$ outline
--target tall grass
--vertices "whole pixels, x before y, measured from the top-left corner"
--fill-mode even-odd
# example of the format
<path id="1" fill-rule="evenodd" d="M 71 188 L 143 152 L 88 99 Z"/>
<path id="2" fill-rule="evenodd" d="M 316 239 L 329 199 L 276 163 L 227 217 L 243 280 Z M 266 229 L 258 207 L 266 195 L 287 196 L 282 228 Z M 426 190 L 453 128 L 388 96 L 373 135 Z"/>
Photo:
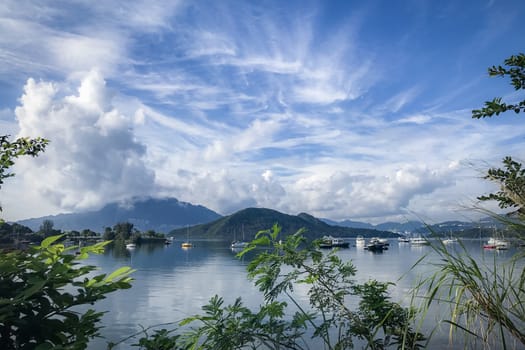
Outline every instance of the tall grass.
<path id="1" fill-rule="evenodd" d="M 433 263 L 437 271 L 425 279 L 413 290 L 416 296 L 424 299 L 423 314 L 432 306 L 436 306 L 443 310 L 443 307 L 448 307 L 444 321 L 449 326 L 449 336 L 455 345 L 463 341 L 464 348 L 504 349 L 525 348 L 525 253 L 519 250 L 507 261 L 498 261 L 495 256 L 491 261 L 478 261 L 470 254 L 461 242 L 455 249 L 451 249 L 439 240 L 431 244 L 433 251 L 438 255 L 438 261 Z M 516 232 L 523 232 L 523 226 L 513 220 L 512 224 Z"/>

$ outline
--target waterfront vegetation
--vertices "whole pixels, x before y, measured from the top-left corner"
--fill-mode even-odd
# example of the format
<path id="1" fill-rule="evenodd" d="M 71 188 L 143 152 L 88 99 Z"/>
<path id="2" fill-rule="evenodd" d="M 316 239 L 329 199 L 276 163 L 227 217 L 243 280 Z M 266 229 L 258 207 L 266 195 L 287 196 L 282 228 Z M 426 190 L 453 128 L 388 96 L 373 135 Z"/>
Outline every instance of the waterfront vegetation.
<path id="1" fill-rule="evenodd" d="M 349 349 L 358 343 L 369 349 L 409 349 L 426 348 L 430 334 L 424 334 L 418 326 L 428 307 L 437 304 L 450 306 L 450 312 L 444 321 L 449 325 L 451 336 L 462 333 L 465 347 L 499 348 L 508 349 L 525 345 L 525 274 L 522 251 L 503 264 L 481 265 L 464 250 L 453 253 L 440 244 L 432 245 L 440 258 L 435 274 L 417 283 L 412 296 L 413 304 L 407 307 L 389 298 L 389 283 L 372 280 L 358 284 L 354 278 L 357 272 L 351 261 L 343 262 L 334 251 L 323 253 L 318 250 L 315 241 L 306 241 L 302 230 L 281 240 L 279 226 L 275 225 L 272 229 L 260 231 L 239 257 L 263 246 L 249 264 L 247 273 L 264 295 L 259 310 L 251 310 L 244 306 L 240 298 L 228 306 L 219 295 L 202 307 L 203 314 L 190 317 L 168 329 L 157 327 L 143 329 L 135 346 L 144 349 L 234 349 L 263 347 L 270 349 L 310 349 L 310 340 L 315 339 L 326 349 Z M 102 312 L 91 308 L 80 313 L 75 307 L 91 305 L 116 290 L 131 287 L 131 268 L 123 267 L 110 274 L 91 276 L 96 267 L 80 263 L 89 255 L 102 252 L 108 241 L 80 247 L 77 254 L 60 242 L 62 235 L 54 235 L 52 223 L 48 222 L 41 228 L 43 241 L 37 246 L 2 253 L 0 257 L 0 349 L 82 349 L 98 334 Z M 486 178 L 501 186 L 498 192 L 480 197 L 479 200 L 496 200 L 501 208 L 514 208 L 510 216 L 495 216 L 521 235 L 525 228 L 525 173 L 520 163 L 507 156 L 503 162 L 503 168 L 489 168 Z M 20 139 L 10 142 L 7 136 L 1 136 L 0 182 L 13 175 L 7 172 L 18 156 L 35 155 L 44 150 L 47 141 L 40 139 Z M 525 55 L 521 54 L 505 60 L 506 67 L 493 67 L 489 69 L 490 76 L 509 76 L 516 90 L 525 90 Z M 525 101 L 507 104 L 497 98 L 486 103 L 484 108 L 473 111 L 473 118 L 491 117 L 506 111 L 522 112 L 525 108 Z M 104 231 L 104 238 L 125 241 L 137 238 L 130 223 L 122 223 Z M 302 305 L 292 293 L 298 285 L 308 285 L 309 305 Z M 357 298 L 357 306 L 351 309 L 345 301 L 350 297 Z M 291 309 L 293 317 L 284 317 Z M 110 343 L 109 348 L 119 345 Z"/>

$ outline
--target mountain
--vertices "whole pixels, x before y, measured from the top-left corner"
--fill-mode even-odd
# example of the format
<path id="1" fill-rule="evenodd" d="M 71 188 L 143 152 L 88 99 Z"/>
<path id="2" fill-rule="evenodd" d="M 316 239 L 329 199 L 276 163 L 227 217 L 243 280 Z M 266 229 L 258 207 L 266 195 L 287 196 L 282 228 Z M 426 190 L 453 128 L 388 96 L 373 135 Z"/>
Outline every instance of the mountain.
<path id="1" fill-rule="evenodd" d="M 353 228 L 360 228 L 373 229 L 383 231 L 390 231 L 398 233 L 412 232 L 425 227 L 423 223 L 416 221 L 409 221 L 405 223 L 389 222 L 382 223 L 377 225 L 373 225 L 368 223 L 356 221 L 349 220 L 339 221 L 334 221 L 327 219 L 321 219 L 329 224 Z"/>
<path id="2" fill-rule="evenodd" d="M 276 223 L 282 228 L 281 233 L 283 237 L 294 233 L 302 228 L 306 229 L 304 235 L 310 239 L 322 237 L 324 235 L 330 235 L 338 237 L 355 237 L 360 234 L 366 237 L 395 237 L 399 236 L 391 232 L 358 228 L 352 228 L 330 225 L 322 220 L 305 213 L 301 213 L 295 216 L 282 213 L 271 209 L 261 208 L 247 208 L 228 216 L 223 217 L 211 222 L 190 227 L 172 230 L 169 234 L 178 238 L 185 239 L 187 234 L 194 238 L 202 238 L 231 240 L 235 237 L 239 239 L 244 235 L 244 240 L 252 240 L 257 232 L 271 228 Z"/>
<path id="3" fill-rule="evenodd" d="M 69 230 L 78 230 L 89 229 L 96 232 L 103 232 L 106 227 L 111 227 L 120 222 L 129 222 L 135 225 L 134 227 L 142 231 L 149 230 L 153 230 L 166 233 L 175 228 L 209 222 L 217 219 L 222 216 L 203 206 L 179 201 L 175 198 L 157 199 L 150 198 L 143 200 L 134 200 L 131 204 L 124 206 L 117 203 L 112 203 L 105 206 L 101 210 L 91 212 L 68 214 L 61 214 L 18 221 L 18 223 L 29 227 L 34 230 L 38 230 L 44 220 L 51 220 L 54 224 L 54 229 Z"/>
<path id="4" fill-rule="evenodd" d="M 356 221 L 348 220 L 339 221 L 335 221 L 328 219 L 322 219 L 322 220 L 331 225 L 341 226 L 345 227 L 358 228 L 375 229 L 374 225 L 372 225 L 368 223 Z"/>

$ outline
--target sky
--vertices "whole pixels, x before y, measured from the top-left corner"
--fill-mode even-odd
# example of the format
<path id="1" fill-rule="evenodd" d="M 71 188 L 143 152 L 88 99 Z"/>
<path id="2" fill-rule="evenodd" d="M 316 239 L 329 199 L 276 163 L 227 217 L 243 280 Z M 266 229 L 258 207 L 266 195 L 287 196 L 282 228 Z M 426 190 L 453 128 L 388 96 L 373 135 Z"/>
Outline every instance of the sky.
<path id="1" fill-rule="evenodd" d="M 506 57 L 525 51 L 525 1 L 484 0 L 258 1 L 225 0 L 217 1 L 150 0 L 136 1 L 72 1 L 2 0 L 0 10 L 0 133 L 18 137 L 43 137 L 51 141 L 45 152 L 37 158 L 20 157 L 12 169 L 16 176 L 6 180 L 0 191 L 1 217 L 11 221 L 54 214 L 95 210 L 113 201 L 128 205 L 135 199 L 172 197 L 228 215 L 247 207 L 264 207 L 294 215 L 305 212 L 320 218 L 370 222 L 421 220 L 430 223 L 448 220 L 478 220 L 477 196 L 496 191 L 497 186 L 482 178 L 488 167 L 499 166 L 504 155 L 524 160 L 525 132 L 523 117 L 512 113 L 482 120 L 471 119 L 471 111 L 497 95 L 510 102 L 524 99 L 505 78 L 489 78 L 486 68 L 503 63 Z M 493 203 L 484 208 L 497 209 Z"/>

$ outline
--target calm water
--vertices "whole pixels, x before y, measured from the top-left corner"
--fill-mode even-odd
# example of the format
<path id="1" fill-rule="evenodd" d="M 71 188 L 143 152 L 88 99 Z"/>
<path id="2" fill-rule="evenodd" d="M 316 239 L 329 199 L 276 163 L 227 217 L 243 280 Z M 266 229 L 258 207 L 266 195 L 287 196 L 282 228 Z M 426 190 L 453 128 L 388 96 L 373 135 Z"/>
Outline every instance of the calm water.
<path id="1" fill-rule="evenodd" d="M 122 266 L 130 266 L 136 270 L 133 275 L 134 281 L 131 289 L 116 292 L 96 305 L 96 309 L 109 311 L 103 318 L 104 328 L 101 333 L 106 339 L 93 340 L 90 349 L 104 349 L 107 341 L 117 342 L 141 330 L 141 325 L 145 327 L 153 325 L 178 321 L 190 315 L 201 313 L 201 306 L 206 304 L 211 297 L 217 294 L 224 298 L 226 304 L 233 302 L 239 295 L 247 306 L 256 309 L 262 300 L 260 293 L 246 277 L 246 269 L 247 261 L 237 259 L 228 242 L 210 241 L 196 241 L 194 248 L 182 249 L 178 241 L 168 246 L 160 245 L 142 245 L 129 252 L 124 248 L 109 250 L 103 255 L 90 257 L 86 263 L 101 267 L 101 272 L 110 272 Z M 391 240 L 390 249 L 382 253 L 369 252 L 360 247 L 343 248 L 338 253 L 344 261 L 351 260 L 358 270 L 356 278 L 360 283 L 372 279 L 395 282 L 396 286 L 390 291 L 393 301 L 407 302 L 407 295 L 416 280 L 432 273 L 434 268 L 428 264 L 420 264 L 414 269 L 410 269 L 423 255 L 428 254 L 427 260 L 431 261 L 434 254 L 429 246 L 415 246 Z M 488 261 L 508 259 L 515 250 L 499 251 L 489 251 L 481 249 L 482 241 L 465 241 L 466 247 L 476 259 L 484 259 Z M 297 298 L 307 301 L 306 291 L 298 289 Z M 117 349 L 126 349 L 137 340 L 130 339 Z M 436 337 L 436 348 L 441 348 L 447 341 Z"/>

